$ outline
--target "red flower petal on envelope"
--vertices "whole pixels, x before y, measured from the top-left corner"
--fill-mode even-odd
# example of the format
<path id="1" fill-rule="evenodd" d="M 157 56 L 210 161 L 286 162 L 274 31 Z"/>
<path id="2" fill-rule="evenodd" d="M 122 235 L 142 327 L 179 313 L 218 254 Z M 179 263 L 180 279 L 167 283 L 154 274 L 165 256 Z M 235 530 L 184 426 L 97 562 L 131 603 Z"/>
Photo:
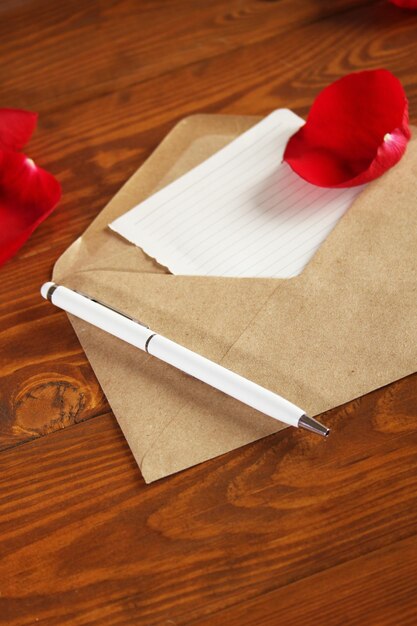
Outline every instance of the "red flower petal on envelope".
<path id="1" fill-rule="evenodd" d="M 52 174 L 35 165 L 33 161 L 21 153 L 6 151 L 0 151 L 0 265 L 12 256 L 23 244 L 35 229 L 53 210 L 61 197 L 61 188 L 59 183 Z"/>
<path id="2" fill-rule="evenodd" d="M 305 125 L 289 139 L 284 155 L 284 159 L 296 173 L 309 182 L 322 187 L 350 187 L 368 182 L 378 177 L 398 162 L 404 153 L 410 134 L 408 123 L 408 103 L 400 81 L 392 74 L 386 70 L 381 69 L 350 74 L 336 81 L 322 91 L 314 102 Z"/>
<path id="3" fill-rule="evenodd" d="M 417 9 L 417 0 L 390 0 L 392 3 L 402 8 L 413 9 Z"/>
<path id="4" fill-rule="evenodd" d="M 27 111 L 16 109 L 0 109 L 0 150 L 13 150 L 18 151 L 22 149 L 29 140 L 35 129 L 37 121 L 37 114 Z"/>

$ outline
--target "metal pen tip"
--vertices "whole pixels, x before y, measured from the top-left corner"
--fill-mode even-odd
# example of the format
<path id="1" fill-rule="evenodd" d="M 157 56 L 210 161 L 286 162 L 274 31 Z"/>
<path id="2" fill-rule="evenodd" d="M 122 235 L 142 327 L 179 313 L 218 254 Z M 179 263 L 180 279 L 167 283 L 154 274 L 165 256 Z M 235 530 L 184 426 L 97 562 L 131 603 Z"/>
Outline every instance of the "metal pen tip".
<path id="1" fill-rule="evenodd" d="M 313 418 L 306 415 L 302 415 L 299 419 L 298 423 L 298 427 L 302 428 L 320 435 L 324 437 L 328 436 L 331 430 Z"/>

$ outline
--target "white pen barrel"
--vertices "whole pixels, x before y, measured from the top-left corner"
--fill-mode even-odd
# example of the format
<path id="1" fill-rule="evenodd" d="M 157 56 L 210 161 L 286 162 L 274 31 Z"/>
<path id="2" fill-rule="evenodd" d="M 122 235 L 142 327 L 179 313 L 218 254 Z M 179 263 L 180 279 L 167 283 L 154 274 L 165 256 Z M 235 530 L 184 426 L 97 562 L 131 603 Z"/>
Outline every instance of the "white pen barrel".
<path id="1" fill-rule="evenodd" d="M 304 411 L 285 399 L 253 382 L 215 363 L 160 335 L 155 335 L 149 342 L 147 347 L 148 353 L 166 362 L 188 374 L 212 386 L 259 411 L 293 426 L 298 426 L 298 422 Z"/>
<path id="2" fill-rule="evenodd" d="M 146 352 L 257 410 L 289 425 L 300 427 L 324 436 L 328 435 L 330 430 L 313 418 L 308 417 L 302 409 L 275 393 L 208 359 L 166 338 L 155 333 L 139 321 L 85 294 L 48 282 L 41 287 L 41 295 L 63 310 Z"/>
<path id="3" fill-rule="evenodd" d="M 140 349 L 145 350 L 147 341 L 154 333 L 146 327 L 129 317 L 116 311 L 72 290 L 62 286 L 57 286 L 51 293 L 50 299 L 53 304 L 71 314 L 79 318 Z M 48 284 L 53 287 L 53 283 L 46 283 L 42 289 L 42 295 L 47 298 Z"/>

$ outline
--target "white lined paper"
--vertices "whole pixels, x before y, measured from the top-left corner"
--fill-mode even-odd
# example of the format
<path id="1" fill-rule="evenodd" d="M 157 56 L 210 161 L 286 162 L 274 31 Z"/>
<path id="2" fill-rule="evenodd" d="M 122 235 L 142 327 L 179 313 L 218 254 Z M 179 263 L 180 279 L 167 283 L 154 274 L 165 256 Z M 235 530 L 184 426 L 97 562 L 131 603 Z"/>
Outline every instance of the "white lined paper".
<path id="1" fill-rule="evenodd" d="M 110 228 L 145 251 L 174 274 L 191 275 L 288 278 L 301 272 L 356 197 L 363 188 L 337 189 L 324 189 L 309 184 L 296 175 L 281 159 L 289 137 L 301 127 L 304 121 L 286 108 L 274 112 L 214 155 L 110 224 Z"/>

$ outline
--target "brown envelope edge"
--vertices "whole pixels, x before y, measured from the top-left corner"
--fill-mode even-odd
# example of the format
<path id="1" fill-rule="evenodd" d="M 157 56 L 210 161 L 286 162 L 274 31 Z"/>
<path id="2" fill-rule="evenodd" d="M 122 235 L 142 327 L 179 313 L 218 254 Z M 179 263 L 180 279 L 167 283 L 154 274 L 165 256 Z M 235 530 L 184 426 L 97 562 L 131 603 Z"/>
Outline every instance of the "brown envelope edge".
<path id="1" fill-rule="evenodd" d="M 141 251 L 107 229 L 108 223 L 161 187 L 196 165 L 258 120 L 248 117 L 197 115 L 179 123 L 74 244 L 59 259 L 54 269 L 53 280 L 88 292 L 140 318 L 157 331 L 280 393 L 314 416 L 415 371 L 415 277 L 416 221 L 414 183 L 417 171 L 417 146 L 413 140 L 399 165 L 363 191 L 301 275 L 290 280 L 221 278 L 173 276 Z M 282 429 L 284 425 L 255 411 L 72 317 L 73 325 L 145 478 L 148 483 Z"/>

